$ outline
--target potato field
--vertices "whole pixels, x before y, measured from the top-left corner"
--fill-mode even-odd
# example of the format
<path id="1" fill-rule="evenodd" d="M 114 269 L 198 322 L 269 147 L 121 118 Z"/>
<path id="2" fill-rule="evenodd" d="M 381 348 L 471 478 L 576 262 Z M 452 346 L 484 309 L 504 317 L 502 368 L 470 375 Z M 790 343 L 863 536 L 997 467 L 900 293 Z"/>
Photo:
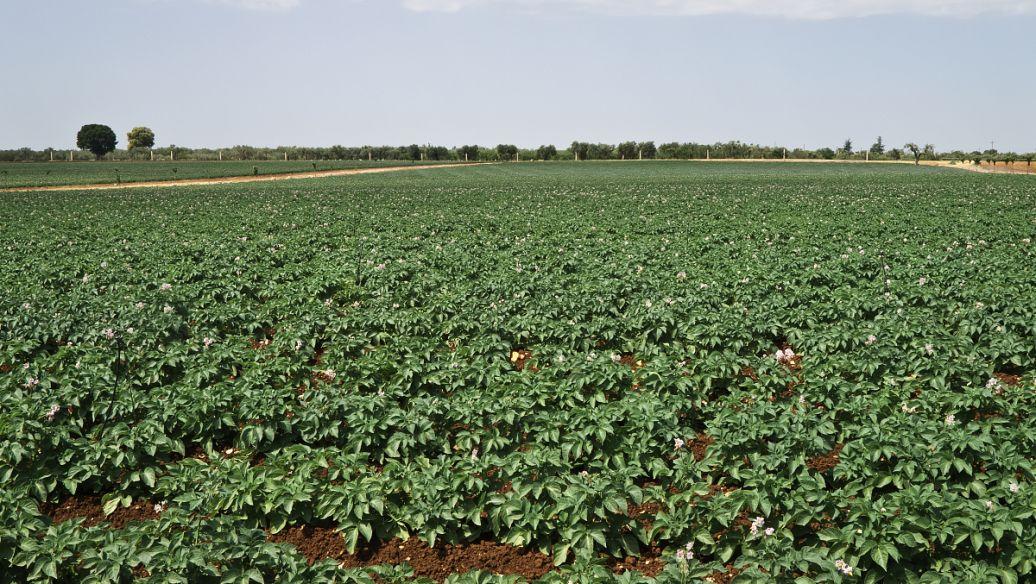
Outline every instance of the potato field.
<path id="1" fill-rule="evenodd" d="M 1027 582 L 1036 574 L 1036 179 L 906 165 L 644 162 L 506 164 L 286 182 L 116 191 L 0 193 L 0 581 L 451 583 Z"/>

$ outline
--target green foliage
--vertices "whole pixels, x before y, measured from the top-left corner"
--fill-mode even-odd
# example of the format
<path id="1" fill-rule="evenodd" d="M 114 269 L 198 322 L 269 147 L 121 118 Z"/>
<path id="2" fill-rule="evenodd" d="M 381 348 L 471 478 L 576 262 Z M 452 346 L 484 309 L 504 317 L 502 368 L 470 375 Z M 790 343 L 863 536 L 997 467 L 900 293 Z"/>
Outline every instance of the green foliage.
<path id="1" fill-rule="evenodd" d="M 990 176 L 906 165 L 655 163 L 647 164 L 532 164 L 217 187 L 56 193 L 7 193 L 0 219 L 0 483 L 0 572 L 7 580 L 108 582 L 143 577 L 162 582 L 373 582 L 373 576 L 326 561 L 310 565 L 288 545 L 270 543 L 265 535 L 298 524 L 333 524 L 349 548 L 403 534 L 439 544 L 487 539 L 542 550 L 562 565 L 543 582 L 646 582 L 638 573 L 614 575 L 607 562 L 662 549 L 660 583 L 695 582 L 734 568 L 739 582 L 1024 581 L 1033 579 L 1036 538 L 1036 385 L 1036 259 L 1031 241 L 1036 188 L 1026 176 Z M 100 495 L 109 512 L 140 501 L 165 507 L 158 519 L 115 528 L 51 521 L 38 502 L 58 503 L 72 496 Z M 453 584 L 510 582 L 516 579 L 475 573 L 451 576 Z M 377 570 L 382 582 L 413 581 L 406 566 Z M 788 347 L 797 357 L 781 363 L 773 353 Z M 518 349 L 532 353 L 519 368 Z M 1017 386 L 996 373 L 1021 376 Z"/>
<path id="2" fill-rule="evenodd" d="M 98 159 L 111 152 L 115 149 L 117 143 L 117 139 L 115 134 L 109 126 L 98 124 L 87 124 L 82 127 L 77 134 L 77 138 L 76 143 L 78 148 L 88 150 Z"/>
<path id="3" fill-rule="evenodd" d="M 144 127 L 134 127 L 127 135 L 129 149 L 140 148 L 152 148 L 155 143 L 155 134 L 150 128 Z"/>

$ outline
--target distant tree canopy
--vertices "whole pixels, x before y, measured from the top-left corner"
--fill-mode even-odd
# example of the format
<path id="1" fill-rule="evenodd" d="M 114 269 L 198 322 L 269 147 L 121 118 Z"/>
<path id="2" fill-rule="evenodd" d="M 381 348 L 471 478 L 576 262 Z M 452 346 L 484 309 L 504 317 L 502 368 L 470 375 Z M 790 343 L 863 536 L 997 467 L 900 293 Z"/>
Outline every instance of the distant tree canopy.
<path id="1" fill-rule="evenodd" d="M 575 141 L 565 150 L 548 144 L 535 149 L 523 149 L 510 144 L 489 148 L 472 145 L 453 147 L 427 144 L 423 145 L 300 147 L 295 146 L 257 147 L 242 145 L 219 148 L 191 148 L 172 146 L 154 148 L 155 158 L 182 160 L 284 160 L 354 160 L 409 161 L 423 159 L 430 161 L 481 161 L 514 160 L 516 152 L 521 160 L 599 160 L 624 158 L 699 159 L 753 159 L 772 160 L 789 159 L 807 159 L 898 160 L 915 153 L 893 148 L 876 155 L 877 146 L 887 147 L 882 137 L 872 147 L 847 155 L 842 147 L 836 151 L 830 148 L 808 149 L 746 143 L 735 141 L 711 143 L 669 142 L 656 146 L 652 141 L 640 142 L 629 141 L 616 145 Z M 938 153 L 931 144 L 918 148 L 916 159 L 967 159 L 1000 164 L 1010 156 L 1019 161 L 1026 160 L 1024 153 L 985 151 Z M 56 149 L 17 148 L 0 151 L 0 161 L 26 162 L 51 160 Z M 108 150 L 116 141 L 112 139 L 103 147 L 104 158 L 123 161 L 135 160 L 146 161 L 151 158 L 149 150 L 142 147 Z M 82 146 L 75 159 L 88 159 L 88 147 Z M 96 133 L 92 130 L 83 135 Z"/>
<path id="2" fill-rule="evenodd" d="M 589 148 L 590 144 L 576 141 L 571 144 L 570 149 L 574 157 L 578 160 L 587 160 L 588 158 Z"/>
<path id="3" fill-rule="evenodd" d="M 152 148 L 155 143 L 155 134 L 149 127 L 134 127 L 127 135 L 129 149 L 140 148 Z"/>
<path id="4" fill-rule="evenodd" d="M 514 160 L 518 153 L 518 149 L 516 145 L 500 144 L 496 146 L 496 151 L 500 160 Z"/>
<path id="5" fill-rule="evenodd" d="M 853 153 L 853 143 L 851 139 L 847 139 L 844 144 L 842 148 L 842 153 L 846 156 L 851 156 Z"/>
<path id="6" fill-rule="evenodd" d="M 911 143 L 904 144 L 904 149 L 910 151 L 914 157 L 915 165 L 919 164 L 922 152 L 921 148 L 915 143 Z"/>
<path id="7" fill-rule="evenodd" d="M 86 124 L 78 131 L 76 144 L 78 148 L 90 151 L 98 159 L 115 150 L 117 139 L 115 134 L 109 126 L 98 124 Z"/>
<path id="8" fill-rule="evenodd" d="M 621 159 L 630 159 L 630 160 L 638 158 L 639 148 L 637 142 L 622 142 L 616 148 L 617 155 Z"/>
<path id="9" fill-rule="evenodd" d="M 879 136 L 876 142 L 871 146 L 870 151 L 871 155 L 879 156 L 885 154 L 885 147 L 883 141 L 883 137 Z"/>

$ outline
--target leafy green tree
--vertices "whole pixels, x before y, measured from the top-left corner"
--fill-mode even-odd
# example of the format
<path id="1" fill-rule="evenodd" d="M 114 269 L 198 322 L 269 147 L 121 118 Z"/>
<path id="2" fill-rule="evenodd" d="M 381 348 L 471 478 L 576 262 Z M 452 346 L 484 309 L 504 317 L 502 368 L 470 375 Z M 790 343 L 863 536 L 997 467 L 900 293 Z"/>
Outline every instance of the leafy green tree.
<path id="1" fill-rule="evenodd" d="M 587 158 L 595 160 L 604 160 L 613 158 L 614 150 L 614 146 L 607 144 L 600 143 L 596 144 L 589 144 L 587 152 Z"/>
<path id="2" fill-rule="evenodd" d="M 922 149 L 915 143 L 911 143 L 904 144 L 904 149 L 910 151 L 914 157 L 915 165 L 919 165 L 919 161 L 921 157 L 922 153 Z"/>
<path id="3" fill-rule="evenodd" d="M 558 153 L 556 147 L 552 145 L 541 145 L 537 150 L 536 155 L 538 159 L 543 160 L 551 160 L 557 157 Z"/>
<path id="4" fill-rule="evenodd" d="M 938 157 L 936 153 L 934 145 L 930 144 L 926 144 L 924 148 L 923 153 L 924 157 L 929 160 L 936 160 Z"/>
<path id="5" fill-rule="evenodd" d="M 98 159 L 115 150 L 117 139 L 115 134 L 109 126 L 98 124 L 88 124 L 83 126 L 78 133 L 76 143 L 78 148 L 88 150 Z"/>
<path id="6" fill-rule="evenodd" d="M 575 141 L 571 144 L 570 149 L 577 160 L 587 160 L 589 156 L 589 150 L 590 146 L 588 143 Z"/>
<path id="7" fill-rule="evenodd" d="M 817 154 L 820 158 L 830 160 L 835 158 L 836 153 L 833 149 L 825 147 L 826 148 L 821 148 L 817 150 Z"/>
<path id="8" fill-rule="evenodd" d="M 617 155 L 622 159 L 628 160 L 637 159 L 639 150 L 637 142 L 622 142 L 617 147 Z"/>
<path id="9" fill-rule="evenodd" d="M 842 147 L 842 151 L 846 157 L 853 155 L 853 144 L 851 139 L 847 139 Z"/>
<path id="10" fill-rule="evenodd" d="M 1026 161 L 1027 167 L 1031 167 L 1032 162 L 1036 157 L 1036 153 L 1027 153 L 1021 156 Z"/>
<path id="11" fill-rule="evenodd" d="M 475 161 L 479 159 L 479 149 L 477 145 L 466 145 L 458 148 L 458 159 L 470 161 Z"/>
<path id="12" fill-rule="evenodd" d="M 499 144 L 501 145 L 497 145 L 496 150 L 498 155 L 501 160 L 514 160 L 518 152 L 518 148 L 514 145 Z"/>
<path id="13" fill-rule="evenodd" d="M 640 153 L 644 159 L 654 159 L 657 154 L 657 149 L 653 141 L 648 141 L 640 144 L 639 147 Z"/>
<path id="14" fill-rule="evenodd" d="M 129 149 L 140 148 L 150 148 L 154 147 L 155 141 L 155 134 L 149 127 L 136 127 L 128 132 L 127 136 Z"/>
<path id="15" fill-rule="evenodd" d="M 903 156 L 903 151 L 897 148 L 893 148 L 893 149 L 889 151 L 889 157 L 893 160 L 901 160 Z"/>
<path id="16" fill-rule="evenodd" d="M 870 150 L 870 154 L 874 156 L 882 156 L 885 152 L 885 147 L 883 141 L 883 137 L 879 136 L 876 142 L 871 146 Z"/>

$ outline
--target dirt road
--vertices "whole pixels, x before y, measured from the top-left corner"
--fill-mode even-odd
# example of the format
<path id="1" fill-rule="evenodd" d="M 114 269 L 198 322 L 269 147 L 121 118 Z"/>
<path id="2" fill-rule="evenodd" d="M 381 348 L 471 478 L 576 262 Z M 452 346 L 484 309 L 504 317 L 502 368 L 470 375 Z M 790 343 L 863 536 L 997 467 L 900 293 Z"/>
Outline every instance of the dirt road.
<path id="1" fill-rule="evenodd" d="M 178 180 L 95 184 L 28 187 L 20 187 L 1 189 L 0 192 L 70 191 L 168 187 L 181 186 L 198 186 L 243 183 L 267 182 L 306 179 L 415 170 L 451 168 L 466 166 L 477 166 L 492 163 L 459 163 L 455 164 L 434 164 L 369 168 L 331 170 L 267 175 L 253 175 L 213 178 L 186 179 Z"/>

